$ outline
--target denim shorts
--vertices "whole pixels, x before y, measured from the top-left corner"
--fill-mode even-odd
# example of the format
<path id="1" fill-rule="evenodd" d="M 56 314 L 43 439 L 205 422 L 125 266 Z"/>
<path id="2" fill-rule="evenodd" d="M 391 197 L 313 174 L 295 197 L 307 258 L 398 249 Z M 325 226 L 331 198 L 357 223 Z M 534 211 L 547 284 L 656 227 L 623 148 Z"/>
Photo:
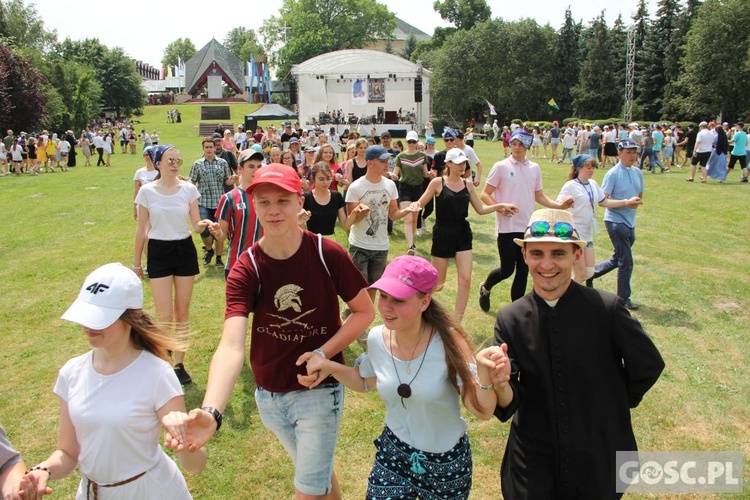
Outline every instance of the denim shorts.
<path id="1" fill-rule="evenodd" d="M 277 436 L 295 465 L 294 485 L 297 490 L 304 494 L 317 496 L 331 493 L 331 479 L 334 469 L 334 454 L 343 407 L 344 389 L 342 384 L 332 383 L 321 385 L 311 390 L 306 389 L 284 393 L 271 392 L 258 387 L 255 393 L 256 404 L 263 424 Z"/>
<path id="2" fill-rule="evenodd" d="M 198 204 L 199 211 L 199 215 L 202 221 L 204 219 L 208 219 L 214 222 L 218 222 L 215 215 L 216 209 L 212 209 Z M 209 230 L 207 226 L 200 234 L 201 238 L 207 238 L 211 236 L 211 235 Z"/>

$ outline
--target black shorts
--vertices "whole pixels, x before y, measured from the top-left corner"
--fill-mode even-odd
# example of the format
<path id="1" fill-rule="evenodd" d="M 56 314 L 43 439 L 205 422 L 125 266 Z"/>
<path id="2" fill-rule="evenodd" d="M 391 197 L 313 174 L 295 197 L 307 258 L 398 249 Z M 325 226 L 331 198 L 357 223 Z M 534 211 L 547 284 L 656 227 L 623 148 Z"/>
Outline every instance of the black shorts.
<path id="1" fill-rule="evenodd" d="M 696 165 L 700 164 L 701 167 L 706 167 L 708 161 L 711 155 L 711 151 L 707 152 L 702 152 L 696 153 L 696 155 L 692 157 L 691 161 L 691 165 L 695 166 Z"/>
<path id="2" fill-rule="evenodd" d="M 431 251 L 431 256 L 442 258 L 454 258 L 457 252 L 472 250 L 473 235 L 468 220 L 455 223 L 442 223 L 438 220 L 433 228 L 433 241 Z"/>
<path id="3" fill-rule="evenodd" d="M 169 276 L 194 276 L 199 274 L 198 258 L 197 252 L 191 236 L 182 240 L 172 240 L 170 241 L 149 239 L 148 244 L 148 274 L 150 279 L 162 278 Z"/>
<path id="4" fill-rule="evenodd" d="M 741 168 L 744 169 L 747 167 L 747 156 L 745 155 L 734 155 L 732 154 L 730 158 L 730 159 L 728 167 L 729 169 L 733 169 L 736 162 L 739 161 L 740 163 Z"/>
<path id="5" fill-rule="evenodd" d="M 416 185 L 412 185 L 406 184 L 402 182 L 399 187 L 399 202 L 414 202 L 418 201 L 424 192 L 423 184 Z"/>
<path id="6" fill-rule="evenodd" d="M 614 157 L 618 156 L 617 151 L 617 147 L 615 143 L 613 143 L 607 142 L 609 143 L 605 143 L 604 150 L 604 154 L 605 156 Z"/>

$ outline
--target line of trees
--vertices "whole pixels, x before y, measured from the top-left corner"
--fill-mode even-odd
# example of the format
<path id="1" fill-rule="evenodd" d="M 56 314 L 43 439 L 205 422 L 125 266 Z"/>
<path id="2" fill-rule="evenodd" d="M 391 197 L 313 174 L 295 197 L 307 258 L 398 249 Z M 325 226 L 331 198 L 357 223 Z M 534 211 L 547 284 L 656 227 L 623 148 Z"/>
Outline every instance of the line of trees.
<path id="1" fill-rule="evenodd" d="M 541 26 L 529 19 L 511 22 L 491 18 L 484 0 L 446 0 L 435 2 L 435 9 L 456 27 L 438 28 L 430 41 L 419 43 L 411 56 L 412 61 L 420 60 L 432 70 L 431 93 L 434 113 L 459 119 L 482 116 L 487 110 L 486 99 L 494 104 L 503 119 L 548 119 L 566 117 L 604 118 L 622 116 L 625 93 L 628 24 L 634 26 L 636 47 L 633 119 L 654 121 L 678 118 L 696 120 L 720 115 L 728 120 L 745 119 L 750 107 L 750 12 L 746 0 L 659 0 L 655 15 L 650 17 L 645 0 L 641 0 L 633 18 L 627 22 L 620 17 L 609 27 L 603 12 L 586 25 L 575 20 L 569 8 L 562 25 L 557 31 L 549 25 Z M 547 104 L 552 97 L 561 109 L 557 110 Z"/>
<path id="2" fill-rule="evenodd" d="M 47 30 L 34 5 L 25 5 L 23 0 L 0 1 L 0 104 L 0 124 L 15 131 L 45 128 L 52 130 L 81 129 L 104 110 L 111 110 L 118 116 L 139 113 L 145 103 L 146 96 L 134 64 L 121 48 L 108 48 L 96 39 L 58 41 L 56 31 Z"/>

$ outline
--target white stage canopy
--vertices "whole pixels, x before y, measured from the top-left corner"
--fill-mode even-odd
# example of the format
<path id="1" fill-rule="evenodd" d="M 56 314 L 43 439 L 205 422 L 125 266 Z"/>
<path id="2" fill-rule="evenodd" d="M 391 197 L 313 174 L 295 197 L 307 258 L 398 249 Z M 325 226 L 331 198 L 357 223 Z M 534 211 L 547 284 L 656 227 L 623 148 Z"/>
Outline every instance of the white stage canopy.
<path id="1" fill-rule="evenodd" d="M 424 122 L 430 120 L 429 86 L 431 72 L 418 65 L 398 56 L 378 51 L 353 49 L 330 52 L 317 56 L 292 67 L 291 73 L 298 81 L 298 110 L 301 123 L 309 123 L 321 113 L 341 110 L 344 118 L 351 113 L 358 118 L 377 116 L 380 107 L 384 113 L 401 111 L 402 117 L 412 111 L 416 119 L 415 129 L 422 131 Z M 415 102 L 415 80 L 420 75 L 422 79 L 422 103 Z"/>

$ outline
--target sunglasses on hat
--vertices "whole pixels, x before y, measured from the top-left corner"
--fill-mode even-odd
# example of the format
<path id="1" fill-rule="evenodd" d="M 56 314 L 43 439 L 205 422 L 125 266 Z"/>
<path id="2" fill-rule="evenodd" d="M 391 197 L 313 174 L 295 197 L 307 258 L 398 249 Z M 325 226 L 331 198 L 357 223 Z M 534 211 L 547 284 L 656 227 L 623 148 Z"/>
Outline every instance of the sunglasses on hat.
<path id="1" fill-rule="evenodd" d="M 531 237 L 538 238 L 546 236 L 554 236 L 564 240 L 571 239 L 575 237 L 573 226 L 567 222 L 558 222 L 551 226 L 549 222 L 541 220 L 534 222 L 527 227 L 527 231 Z"/>

